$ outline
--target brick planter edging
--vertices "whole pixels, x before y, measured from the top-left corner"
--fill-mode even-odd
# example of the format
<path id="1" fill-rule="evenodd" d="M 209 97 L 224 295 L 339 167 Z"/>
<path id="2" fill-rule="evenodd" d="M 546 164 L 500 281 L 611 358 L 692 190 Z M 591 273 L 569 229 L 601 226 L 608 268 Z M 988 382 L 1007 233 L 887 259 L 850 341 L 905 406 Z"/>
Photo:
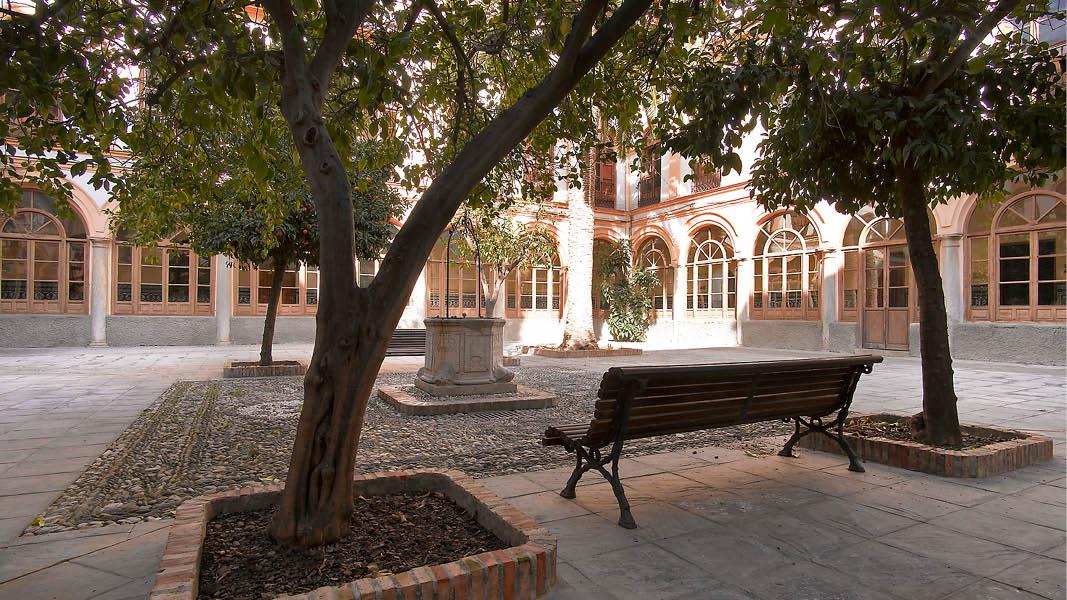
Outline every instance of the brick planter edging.
<path id="1" fill-rule="evenodd" d="M 1024 436 L 1016 439 L 1007 440 L 968 450 L 948 450 L 908 441 L 866 437 L 846 432 L 845 436 L 852 448 L 861 459 L 891 466 L 945 477 L 964 478 L 985 478 L 1049 460 L 1053 453 L 1053 441 L 1049 437 L 1025 432 L 966 424 L 961 424 L 961 430 L 979 433 L 1008 433 Z M 824 435 L 814 433 L 804 437 L 798 442 L 799 446 L 820 451 L 843 454 L 837 442 Z M 908 417 L 885 414 L 852 416 L 846 421 L 846 425 L 863 417 L 894 422 Z"/>
<path id="2" fill-rule="evenodd" d="M 554 393 L 519 385 L 516 395 L 456 396 L 449 400 L 426 400 L 404 391 L 400 386 L 382 385 L 377 390 L 378 397 L 402 414 L 410 416 L 434 416 L 452 414 L 551 408 L 557 405 L 559 397 Z"/>
<path id="3" fill-rule="evenodd" d="M 335 600 L 434 599 L 507 600 L 542 597 L 556 585 L 556 539 L 532 519 L 458 471 L 431 469 L 373 473 L 354 477 L 354 494 L 366 496 L 415 491 L 440 491 L 474 517 L 476 521 L 511 547 L 466 557 L 448 563 L 420 567 L 397 574 L 359 579 L 339 587 L 326 586 L 306 593 L 276 597 L 294 600 Z M 202 547 L 208 523 L 218 515 L 264 509 L 277 503 L 283 486 L 276 484 L 237 489 L 187 500 L 178 507 L 149 600 L 196 600 Z"/>
<path id="4" fill-rule="evenodd" d="M 534 349 L 534 354 L 538 356 L 553 358 L 597 358 L 619 356 L 631 356 L 640 355 L 644 352 L 638 348 L 609 348 L 590 350 L 563 350 L 556 348 L 551 348 L 539 347 Z"/>
<path id="5" fill-rule="evenodd" d="M 286 376 L 302 376 L 308 368 L 299 361 L 276 361 L 267 366 L 260 365 L 256 362 L 238 361 L 233 361 L 226 364 L 223 368 L 223 378 L 265 377 Z"/>

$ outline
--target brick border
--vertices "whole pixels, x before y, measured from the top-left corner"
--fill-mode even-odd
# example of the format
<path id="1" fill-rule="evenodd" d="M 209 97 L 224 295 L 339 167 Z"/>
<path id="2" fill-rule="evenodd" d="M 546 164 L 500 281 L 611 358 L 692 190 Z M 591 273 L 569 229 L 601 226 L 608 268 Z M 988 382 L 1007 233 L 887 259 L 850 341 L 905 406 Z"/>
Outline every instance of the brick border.
<path id="1" fill-rule="evenodd" d="M 265 377 L 284 376 L 303 376 L 308 367 L 299 361 L 291 360 L 289 361 L 276 361 L 268 366 L 263 366 L 254 361 L 233 361 L 226 363 L 223 369 L 223 378 Z"/>
<path id="2" fill-rule="evenodd" d="M 621 356 L 634 356 L 643 354 L 643 350 L 636 348 L 606 348 L 591 350 L 564 350 L 556 348 L 538 347 L 533 349 L 534 355 L 550 358 L 595 358 Z"/>
<path id="3" fill-rule="evenodd" d="M 363 578 L 338 587 L 322 587 L 307 593 L 276 597 L 294 600 L 341 600 L 428 599 L 512 600 L 542 597 L 556 585 L 556 539 L 533 520 L 461 472 L 435 469 L 420 469 L 407 471 L 381 472 L 354 477 L 354 493 L 365 496 L 414 491 L 440 491 L 472 515 L 484 527 L 512 547 L 466 557 L 444 564 L 420 567 L 394 575 Z M 275 504 L 281 494 L 282 485 L 268 485 L 237 489 L 187 500 L 178 507 L 149 600 L 197 600 L 201 549 L 208 522 L 218 515 L 262 509 Z"/>
<path id="4" fill-rule="evenodd" d="M 947 450 L 907 441 L 865 437 L 846 432 L 845 436 L 852 448 L 861 459 L 891 466 L 945 477 L 962 478 L 985 478 L 1049 460 L 1053 454 L 1053 441 L 1050 437 L 1019 431 L 967 424 L 961 424 L 961 429 L 977 433 L 1017 434 L 1022 437 L 967 450 Z M 820 451 L 843 454 L 837 442 L 824 435 L 814 433 L 804 437 L 798 442 L 799 446 Z M 846 425 L 860 418 L 872 418 L 895 422 L 909 417 L 887 414 L 854 415 L 846 421 Z"/>
<path id="5" fill-rule="evenodd" d="M 399 386 L 383 385 L 378 388 L 377 393 L 378 397 L 402 414 L 412 416 L 428 416 L 508 410 L 520 410 L 549 408 L 557 405 L 559 399 L 555 393 L 519 385 L 516 395 L 457 396 L 450 400 L 428 400 L 417 397 L 405 391 Z"/>

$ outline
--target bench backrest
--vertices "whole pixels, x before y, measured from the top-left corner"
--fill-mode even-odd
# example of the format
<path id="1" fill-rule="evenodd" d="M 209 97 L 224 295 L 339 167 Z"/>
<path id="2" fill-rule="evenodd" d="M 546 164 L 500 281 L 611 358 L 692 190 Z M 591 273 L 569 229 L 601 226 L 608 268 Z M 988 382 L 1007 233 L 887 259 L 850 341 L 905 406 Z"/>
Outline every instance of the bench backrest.
<path id="1" fill-rule="evenodd" d="M 821 417 L 831 414 L 850 402 L 859 375 L 872 369 L 872 364 L 883 361 L 881 356 L 859 355 L 840 357 L 698 365 L 623 367 L 610 368 L 603 377 L 587 439 L 594 443 L 607 443 L 614 439 L 621 427 L 624 440 L 794 417 Z"/>

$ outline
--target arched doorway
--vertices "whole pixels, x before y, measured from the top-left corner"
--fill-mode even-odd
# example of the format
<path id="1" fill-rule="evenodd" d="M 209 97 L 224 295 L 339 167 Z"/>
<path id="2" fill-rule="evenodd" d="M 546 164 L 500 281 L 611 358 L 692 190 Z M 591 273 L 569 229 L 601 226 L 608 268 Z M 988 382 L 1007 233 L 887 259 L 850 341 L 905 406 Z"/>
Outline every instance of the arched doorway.
<path id="1" fill-rule="evenodd" d="M 862 332 L 862 344 L 864 348 L 899 350 L 909 350 L 909 325 L 918 318 L 917 291 L 911 269 L 903 220 L 879 216 L 870 208 L 865 208 L 852 217 L 844 235 L 843 314 L 859 311 Z M 931 231 L 936 231 L 933 216 L 929 214 Z"/>

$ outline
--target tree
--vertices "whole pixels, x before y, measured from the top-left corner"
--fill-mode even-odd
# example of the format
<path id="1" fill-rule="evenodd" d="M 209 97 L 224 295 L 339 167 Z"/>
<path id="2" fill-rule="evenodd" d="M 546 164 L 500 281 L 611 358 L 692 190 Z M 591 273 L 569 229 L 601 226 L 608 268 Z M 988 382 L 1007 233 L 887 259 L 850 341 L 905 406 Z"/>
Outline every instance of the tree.
<path id="1" fill-rule="evenodd" d="M 555 250 L 555 243 L 552 237 L 543 227 L 519 222 L 489 207 L 466 210 L 453 224 L 454 231 L 458 230 L 467 244 L 459 246 L 466 255 L 477 260 L 482 267 L 479 273 L 480 284 L 485 291 L 484 298 L 487 316 L 504 319 L 505 307 L 501 300 L 507 281 L 517 270 L 543 264 L 550 264 Z"/>
<path id="2" fill-rule="evenodd" d="M 751 170 L 751 192 L 768 208 L 789 206 L 804 211 L 826 198 L 848 215 L 871 203 L 879 214 L 902 218 L 918 289 L 923 380 L 923 413 L 914 421 L 921 437 L 933 444 L 959 444 L 960 437 L 944 296 L 927 216 L 928 208 L 962 195 L 999 197 L 1008 181 L 1021 178 L 1038 185 L 1064 167 L 1064 89 L 1055 65 L 1056 53 L 1010 25 L 1045 16 L 1044 2 L 956 0 L 951 2 L 855 0 L 832 2 L 740 1 L 728 8 L 745 14 L 748 22 L 704 51 L 700 64 L 681 86 L 660 123 L 672 148 L 688 156 L 709 156 L 718 166 L 740 171 L 739 145 L 760 124 L 766 131 Z"/>
<path id="3" fill-rule="evenodd" d="M 651 292 L 658 284 L 657 277 L 650 271 L 633 263 L 629 242 L 626 240 L 612 241 L 605 252 L 597 257 L 599 261 L 597 269 L 603 294 L 608 306 L 608 326 L 613 340 L 633 342 L 645 340 L 649 323 L 649 315 L 652 308 Z"/>
<path id="4" fill-rule="evenodd" d="M 239 113 L 229 120 L 230 126 L 220 131 L 191 128 L 163 113 L 144 115 L 128 138 L 138 150 L 124 176 L 132 183 L 117 188 L 114 197 L 121 209 L 111 212 L 112 228 L 134 231 L 136 242 L 148 245 L 176 230 L 187 230 L 192 247 L 202 255 L 222 254 L 242 265 L 271 269 L 272 276 L 261 340 L 259 365 L 271 365 L 274 334 L 285 271 L 297 263 L 318 265 L 319 240 L 315 207 L 300 169 L 292 159 L 292 147 L 279 115 L 259 123 Z M 355 258 L 368 261 L 379 257 L 390 241 L 394 230 L 388 220 L 402 217 L 407 204 L 389 184 L 394 170 L 386 166 L 351 174 L 353 210 L 362 217 L 355 229 Z M 253 138 L 277 145 L 268 156 L 267 170 L 259 182 L 265 179 L 268 187 L 247 185 L 253 174 L 239 149 Z M 376 155 L 377 144 L 361 143 L 352 148 L 358 154 Z M 194 139 L 203 143 L 183 144 L 175 138 Z M 265 131 L 273 126 L 274 134 Z"/>
<path id="5" fill-rule="evenodd" d="M 391 333 L 435 241 L 464 202 L 478 206 L 510 196 L 524 142 L 545 150 L 552 139 L 592 136 L 593 115 L 611 115 L 617 124 L 630 122 L 649 91 L 674 82 L 705 23 L 721 14 L 716 7 L 695 11 L 690 3 L 660 2 L 648 16 L 651 0 L 558 0 L 534 4 L 463 2 L 443 8 L 432 0 L 383 4 L 367 0 L 228 2 L 187 2 L 173 8 L 156 3 L 66 0 L 37 4 L 34 15 L 5 9 L 0 38 L 0 83 L 20 90 L 17 102 L 0 101 L 0 122 L 20 118 L 24 108 L 47 112 L 58 104 L 84 113 L 78 120 L 42 121 L 39 126 L 63 129 L 65 137 L 38 135 L 33 128 L 13 132 L 16 145 L 28 154 L 14 173 L 4 171 L 4 199 L 13 203 L 21 171 L 44 165 L 76 128 L 91 128 L 86 150 L 105 156 L 112 142 L 127 136 L 132 112 L 159 110 L 209 130 L 236 112 L 262 118 L 276 103 L 284 119 L 316 208 L 321 282 L 315 348 L 305 380 L 305 394 L 287 481 L 269 533 L 283 544 L 316 545 L 337 540 L 349 531 L 352 508 L 351 476 L 367 403 Z M 351 263 L 355 242 L 348 148 L 364 134 L 422 159 L 405 165 L 404 182 L 421 189 L 420 197 L 388 250 L 373 284 L 357 288 Z M 270 144 L 249 143 L 240 148 L 252 173 L 251 185 L 262 185 Z"/>

